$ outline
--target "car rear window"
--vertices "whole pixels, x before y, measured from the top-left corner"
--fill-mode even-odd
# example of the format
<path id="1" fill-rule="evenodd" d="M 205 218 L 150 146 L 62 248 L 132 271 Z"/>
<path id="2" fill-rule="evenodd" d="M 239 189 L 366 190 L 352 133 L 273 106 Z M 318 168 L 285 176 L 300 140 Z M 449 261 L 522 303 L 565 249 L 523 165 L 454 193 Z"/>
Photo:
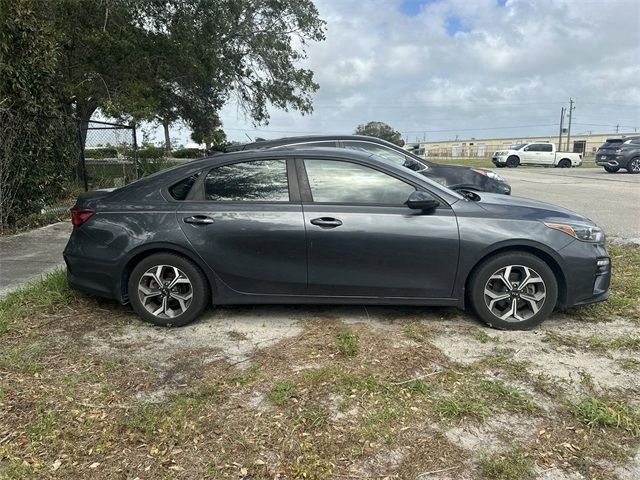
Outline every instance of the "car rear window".
<path id="1" fill-rule="evenodd" d="M 198 172 L 176 183 L 169 188 L 169 192 L 174 199 L 177 200 L 182 201 L 186 199 L 191 189 L 195 183 L 200 173 Z"/>
<path id="2" fill-rule="evenodd" d="M 623 143 L 623 139 L 607 139 L 603 145 L 599 148 L 611 148 L 619 145 Z"/>

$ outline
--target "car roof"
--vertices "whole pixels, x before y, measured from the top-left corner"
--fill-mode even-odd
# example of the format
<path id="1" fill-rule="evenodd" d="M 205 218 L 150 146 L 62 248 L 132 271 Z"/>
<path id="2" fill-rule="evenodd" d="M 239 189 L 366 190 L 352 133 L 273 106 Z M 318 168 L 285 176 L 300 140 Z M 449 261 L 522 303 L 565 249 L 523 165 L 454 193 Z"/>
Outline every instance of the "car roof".
<path id="1" fill-rule="evenodd" d="M 355 140 L 366 141 L 376 143 L 383 145 L 394 145 L 389 142 L 375 137 L 359 135 L 349 135 L 343 134 L 341 135 L 312 135 L 288 137 L 284 137 L 276 139 L 258 141 L 230 146 L 225 149 L 226 152 L 230 152 L 257 149 L 264 149 L 291 144 L 311 142 L 330 141 L 342 141 Z"/>

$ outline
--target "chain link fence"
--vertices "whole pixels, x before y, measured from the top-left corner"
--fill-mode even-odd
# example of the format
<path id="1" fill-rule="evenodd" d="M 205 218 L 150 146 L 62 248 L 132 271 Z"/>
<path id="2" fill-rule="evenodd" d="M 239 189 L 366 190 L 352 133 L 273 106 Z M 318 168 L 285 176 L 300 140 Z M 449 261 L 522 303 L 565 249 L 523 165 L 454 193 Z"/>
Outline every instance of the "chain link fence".
<path id="1" fill-rule="evenodd" d="M 82 179 L 84 190 L 119 187 L 139 178 L 141 174 L 138 158 L 138 150 L 135 126 L 91 120 L 86 127 L 80 127 L 79 131 L 80 153 L 80 163 L 82 167 Z"/>

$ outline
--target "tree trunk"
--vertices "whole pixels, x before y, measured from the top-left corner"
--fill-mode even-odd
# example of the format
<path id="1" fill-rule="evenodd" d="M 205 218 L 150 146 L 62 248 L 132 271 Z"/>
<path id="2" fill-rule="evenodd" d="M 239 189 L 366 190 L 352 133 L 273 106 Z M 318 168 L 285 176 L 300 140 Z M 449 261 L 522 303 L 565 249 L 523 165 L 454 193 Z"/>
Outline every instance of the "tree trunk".
<path id="1" fill-rule="evenodd" d="M 171 143 L 169 127 L 170 127 L 170 122 L 166 119 L 162 119 L 162 123 L 164 131 L 165 147 L 165 153 L 168 158 L 171 154 Z"/>
<path id="2" fill-rule="evenodd" d="M 76 104 L 76 113 L 79 123 L 79 152 L 76 170 L 77 179 L 82 180 L 84 173 L 84 152 L 86 141 L 89 123 L 93 114 L 97 110 L 97 106 L 95 102 L 91 100 L 79 101 Z"/>

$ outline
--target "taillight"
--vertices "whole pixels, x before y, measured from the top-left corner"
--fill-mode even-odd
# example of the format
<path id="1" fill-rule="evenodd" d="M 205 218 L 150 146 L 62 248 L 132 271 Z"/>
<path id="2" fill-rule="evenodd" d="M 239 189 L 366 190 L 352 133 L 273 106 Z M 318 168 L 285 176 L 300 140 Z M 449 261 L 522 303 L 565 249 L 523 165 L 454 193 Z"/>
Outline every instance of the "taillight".
<path id="1" fill-rule="evenodd" d="M 616 153 L 620 153 L 622 150 L 622 148 L 620 147 L 616 147 L 615 149 L 614 147 L 614 152 Z"/>
<path id="2" fill-rule="evenodd" d="M 84 208 L 73 207 L 71 210 L 71 221 L 74 226 L 79 226 L 86 222 L 90 217 L 94 215 L 95 212 L 93 210 Z"/>

